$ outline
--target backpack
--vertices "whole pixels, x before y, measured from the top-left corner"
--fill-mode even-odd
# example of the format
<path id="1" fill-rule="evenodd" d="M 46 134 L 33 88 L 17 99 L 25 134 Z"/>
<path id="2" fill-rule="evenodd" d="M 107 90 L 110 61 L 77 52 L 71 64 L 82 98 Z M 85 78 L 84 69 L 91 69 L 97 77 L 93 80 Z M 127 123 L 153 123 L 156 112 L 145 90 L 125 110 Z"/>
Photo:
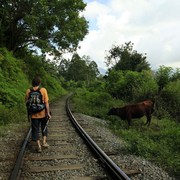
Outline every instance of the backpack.
<path id="1" fill-rule="evenodd" d="M 34 114 L 40 112 L 45 109 L 45 103 L 43 103 L 42 99 L 42 95 L 40 91 L 40 88 L 39 88 L 36 90 L 35 90 L 32 88 L 31 87 L 28 100 L 26 106 L 27 106 L 28 114 Z"/>

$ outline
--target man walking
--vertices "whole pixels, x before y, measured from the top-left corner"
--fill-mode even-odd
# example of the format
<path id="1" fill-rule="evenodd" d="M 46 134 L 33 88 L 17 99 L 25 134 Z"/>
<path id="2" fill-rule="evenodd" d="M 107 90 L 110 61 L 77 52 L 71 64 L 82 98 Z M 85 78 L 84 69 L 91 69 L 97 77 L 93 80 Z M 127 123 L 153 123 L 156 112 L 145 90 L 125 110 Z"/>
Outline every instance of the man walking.
<path id="1" fill-rule="evenodd" d="M 47 143 L 47 137 L 48 133 L 46 124 L 47 124 L 48 119 L 52 119 L 51 118 L 49 107 L 49 100 L 47 91 L 44 87 L 40 88 L 41 82 L 41 78 L 38 76 L 36 76 L 32 81 L 32 88 L 26 90 L 25 100 L 28 110 L 28 117 L 29 115 L 31 120 L 32 134 L 32 141 L 35 141 L 37 144 L 37 152 L 41 153 L 40 152 L 42 151 L 41 144 L 39 137 L 39 130 L 41 126 L 42 140 L 42 147 L 47 148 L 48 148 L 49 145 Z"/>

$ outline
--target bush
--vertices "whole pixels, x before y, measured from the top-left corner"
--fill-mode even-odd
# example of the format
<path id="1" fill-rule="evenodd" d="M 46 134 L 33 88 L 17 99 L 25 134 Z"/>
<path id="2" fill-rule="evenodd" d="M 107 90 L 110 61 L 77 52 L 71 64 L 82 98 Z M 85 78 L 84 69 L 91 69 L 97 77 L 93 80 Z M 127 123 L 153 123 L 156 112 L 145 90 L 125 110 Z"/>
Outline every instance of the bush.
<path id="1" fill-rule="evenodd" d="M 4 49 L 0 49 L 1 56 L 0 61 L 0 76 L 1 80 L 0 85 L 0 103 L 5 106 L 11 108 L 17 105 L 24 103 L 24 95 L 26 88 L 27 85 L 28 87 L 28 81 L 25 74 L 22 72 L 21 67 L 22 69 L 22 64 L 16 59 L 12 56 L 12 54 Z"/>
<path id="2" fill-rule="evenodd" d="M 157 93 L 158 87 L 156 82 L 153 77 L 153 75 L 151 71 L 141 71 L 143 72 L 127 71 L 124 72 L 120 71 L 111 71 L 108 76 L 107 81 L 107 86 L 106 84 L 107 90 L 112 96 L 125 101 L 131 102 L 135 102 L 149 98 L 151 99 L 154 98 L 155 94 Z"/>
<path id="3" fill-rule="evenodd" d="M 170 82 L 167 86 L 162 92 L 162 97 L 164 105 L 164 107 L 166 107 L 167 112 L 175 119 L 179 122 L 180 122 L 180 118 L 179 120 L 180 114 L 180 80 L 178 80 L 174 82 Z"/>
<path id="4" fill-rule="evenodd" d="M 26 116 L 26 109 L 24 105 L 25 104 L 21 104 L 21 105 L 10 108 L 6 107 L 2 105 L 0 105 L 0 126 L 2 126 L 6 125 L 10 123 L 17 123 L 22 122 L 26 120 L 27 120 L 25 114 Z"/>
<path id="5" fill-rule="evenodd" d="M 110 94 L 103 92 L 89 92 L 87 89 L 83 88 L 84 89 L 80 89 L 76 90 L 75 96 L 73 97 L 73 101 L 76 105 L 75 109 L 79 112 L 88 114 L 89 115 L 104 118 L 108 111 L 109 107 L 113 105 L 114 104 L 113 99 L 110 95 Z"/>
<path id="6" fill-rule="evenodd" d="M 154 99 L 155 95 L 157 94 L 158 88 L 156 81 L 154 79 L 151 71 L 144 71 L 140 73 L 139 74 L 139 79 L 140 79 L 138 84 L 137 86 L 133 88 L 132 93 L 132 97 L 131 97 L 134 101 L 139 102 L 137 101 L 141 101 L 145 99 Z"/>
<path id="7" fill-rule="evenodd" d="M 27 56 L 24 62 L 20 59 L 15 58 L 12 53 L 3 48 L 0 48 L 0 80 L 1 78 L 0 85 L 0 125 L 6 125 L 9 123 L 19 122 L 24 121 L 26 114 L 26 109 L 24 99 L 26 90 L 31 87 L 31 81 L 34 75 L 38 74 L 42 75 L 43 85 L 47 88 L 49 96 L 51 100 L 64 94 L 65 90 L 62 88 L 61 83 L 58 78 L 53 74 L 48 73 L 45 69 L 46 62 L 43 61 L 43 59 L 37 56 Z"/>

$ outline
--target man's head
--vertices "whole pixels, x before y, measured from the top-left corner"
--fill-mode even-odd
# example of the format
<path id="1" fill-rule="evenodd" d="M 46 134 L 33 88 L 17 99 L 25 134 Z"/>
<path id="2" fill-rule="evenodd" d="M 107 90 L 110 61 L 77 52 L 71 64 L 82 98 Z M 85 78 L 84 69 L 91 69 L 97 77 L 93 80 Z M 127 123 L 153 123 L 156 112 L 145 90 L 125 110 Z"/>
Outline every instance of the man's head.
<path id="1" fill-rule="evenodd" d="M 32 85 L 33 87 L 38 86 L 41 84 L 41 78 L 39 76 L 35 76 L 32 81 Z"/>

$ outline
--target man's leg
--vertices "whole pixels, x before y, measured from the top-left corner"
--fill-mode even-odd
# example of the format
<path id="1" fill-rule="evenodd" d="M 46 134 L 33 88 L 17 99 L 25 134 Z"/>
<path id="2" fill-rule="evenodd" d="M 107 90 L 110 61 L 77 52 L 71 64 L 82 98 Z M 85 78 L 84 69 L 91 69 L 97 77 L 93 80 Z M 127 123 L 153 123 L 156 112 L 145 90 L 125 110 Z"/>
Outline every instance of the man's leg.
<path id="1" fill-rule="evenodd" d="M 45 118 L 41 120 L 41 128 L 43 140 L 43 147 L 47 147 L 46 148 L 50 145 L 47 144 L 47 140 L 48 130 L 46 126 L 47 124 L 47 119 Z"/>
<path id="2" fill-rule="evenodd" d="M 39 119 L 35 119 L 35 118 L 31 120 L 32 126 L 32 140 L 35 141 L 36 141 L 37 145 L 37 151 L 40 152 L 41 152 L 41 146 L 39 138 L 39 127 L 40 123 Z"/>

